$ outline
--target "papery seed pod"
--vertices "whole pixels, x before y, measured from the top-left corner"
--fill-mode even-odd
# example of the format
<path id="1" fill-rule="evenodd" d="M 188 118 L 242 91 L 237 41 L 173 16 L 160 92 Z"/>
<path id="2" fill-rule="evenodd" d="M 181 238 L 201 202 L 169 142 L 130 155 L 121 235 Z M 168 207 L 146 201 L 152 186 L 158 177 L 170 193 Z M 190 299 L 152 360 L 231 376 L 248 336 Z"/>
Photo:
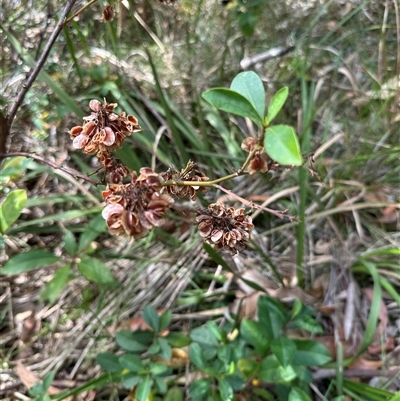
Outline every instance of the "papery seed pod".
<path id="1" fill-rule="evenodd" d="M 200 235 L 209 243 L 213 245 L 216 249 L 227 250 L 232 253 L 241 252 L 244 248 L 244 243 L 249 241 L 250 237 L 249 231 L 253 229 L 253 225 L 250 216 L 245 216 L 243 208 L 237 209 L 232 207 L 228 208 L 219 203 L 208 205 L 209 208 L 198 210 L 196 218 Z"/>

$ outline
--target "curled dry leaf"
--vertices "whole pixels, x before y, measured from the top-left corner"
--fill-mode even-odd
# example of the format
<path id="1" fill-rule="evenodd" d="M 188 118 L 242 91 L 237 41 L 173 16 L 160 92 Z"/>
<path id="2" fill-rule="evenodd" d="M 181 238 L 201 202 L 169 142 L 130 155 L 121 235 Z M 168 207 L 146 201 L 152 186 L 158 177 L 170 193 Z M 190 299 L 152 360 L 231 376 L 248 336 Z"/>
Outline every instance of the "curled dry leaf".
<path id="1" fill-rule="evenodd" d="M 172 355 L 170 360 L 166 360 L 162 358 L 159 358 L 160 362 L 161 361 L 166 365 L 172 367 L 178 367 L 185 366 L 189 360 L 189 358 L 188 354 L 184 349 L 176 348 L 172 348 Z"/>
<path id="2" fill-rule="evenodd" d="M 351 363 L 348 367 L 349 370 L 375 370 L 380 369 L 382 365 L 382 361 L 380 360 L 372 360 L 368 359 L 364 356 L 359 356 L 361 357 L 356 358 L 353 363 Z"/>
<path id="3" fill-rule="evenodd" d="M 41 382 L 41 379 L 37 377 L 34 373 L 25 367 L 21 362 L 17 362 L 16 368 L 16 372 L 22 383 L 29 389 L 37 382 Z M 52 395 L 57 394 L 61 392 L 61 390 L 53 386 L 50 386 L 47 392 L 48 395 Z M 73 397 L 68 397 L 63 400 L 69 401 L 73 401 Z"/>

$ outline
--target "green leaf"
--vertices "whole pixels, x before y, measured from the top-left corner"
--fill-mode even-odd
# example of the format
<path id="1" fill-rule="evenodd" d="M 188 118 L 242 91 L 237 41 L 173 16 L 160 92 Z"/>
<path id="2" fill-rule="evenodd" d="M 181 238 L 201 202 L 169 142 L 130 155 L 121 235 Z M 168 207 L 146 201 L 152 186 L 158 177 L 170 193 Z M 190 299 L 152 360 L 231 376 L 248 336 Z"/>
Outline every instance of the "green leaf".
<path id="1" fill-rule="evenodd" d="M 40 297 L 43 300 L 47 300 L 51 305 L 55 302 L 61 292 L 68 282 L 70 278 L 70 274 L 71 270 L 69 264 L 67 264 L 57 270 L 54 275 L 52 279 L 46 284 L 44 288 L 41 292 Z"/>
<path id="2" fill-rule="evenodd" d="M 284 336 L 276 338 L 271 341 L 271 350 L 278 360 L 283 367 L 288 366 L 291 362 L 296 351 L 296 345 L 294 341 Z"/>
<path id="3" fill-rule="evenodd" d="M 208 328 L 204 327 L 200 327 L 193 329 L 190 333 L 190 337 L 192 341 L 197 343 L 199 344 L 204 348 L 215 348 L 219 346 L 219 342 L 218 341 Z"/>
<path id="4" fill-rule="evenodd" d="M 131 389 L 137 385 L 142 379 L 142 376 L 140 376 L 135 373 L 129 373 L 125 375 L 124 374 L 121 384 L 124 388 Z"/>
<path id="5" fill-rule="evenodd" d="M 228 401 L 232 399 L 233 397 L 233 391 L 232 387 L 229 382 L 222 378 L 220 379 L 218 379 L 218 385 L 219 391 L 221 396 L 224 401 Z"/>
<path id="6" fill-rule="evenodd" d="M 173 387 L 171 388 L 170 388 L 164 398 L 164 401 L 183 401 L 183 396 L 182 391 L 178 388 L 180 387 Z"/>
<path id="7" fill-rule="evenodd" d="M 287 322 L 289 318 L 288 313 L 280 302 L 274 299 L 265 296 L 261 296 L 258 300 L 258 317 L 260 324 L 264 327 L 265 336 L 269 339 L 277 338 L 280 336 L 282 328 Z"/>
<path id="8" fill-rule="evenodd" d="M 259 116 L 257 111 L 248 100 L 244 96 L 237 92 L 229 89 L 223 88 L 215 88 L 207 91 L 202 94 L 202 97 L 217 108 L 223 111 L 249 118 L 261 127 L 263 123 L 263 121 Z"/>
<path id="9" fill-rule="evenodd" d="M 26 204 L 27 200 L 27 194 L 25 190 L 14 190 L 8 194 L 4 201 L 0 205 L 0 233 L 4 234 L 7 229 L 17 220 Z"/>
<path id="10" fill-rule="evenodd" d="M 153 329 L 155 333 L 158 333 L 160 329 L 160 320 L 159 316 L 157 312 L 151 305 L 147 305 L 143 312 L 143 318 L 146 323 Z"/>
<path id="11" fill-rule="evenodd" d="M 289 394 L 288 401 L 312 401 L 312 399 L 301 389 L 297 387 L 292 387 L 290 392 Z"/>
<path id="12" fill-rule="evenodd" d="M 118 357 L 114 354 L 109 352 L 104 352 L 106 353 L 101 353 L 96 356 L 96 362 L 100 365 L 103 370 L 110 372 L 119 372 L 123 369 L 119 361 Z"/>
<path id="13" fill-rule="evenodd" d="M 259 76 L 255 72 L 251 71 L 246 71 L 238 74 L 233 80 L 231 84 L 230 89 L 239 93 L 247 99 L 251 104 L 256 111 L 261 120 L 265 119 L 264 118 L 265 106 L 265 92 L 263 84 Z"/>
<path id="14" fill-rule="evenodd" d="M 158 377 L 153 377 L 154 383 L 158 393 L 163 394 L 165 394 L 168 388 L 167 384 L 162 378 Z"/>
<path id="15" fill-rule="evenodd" d="M 45 391 L 46 392 L 49 388 L 54 379 L 55 375 L 55 371 L 50 371 L 49 373 L 44 376 L 43 381 L 43 388 Z"/>
<path id="16" fill-rule="evenodd" d="M 280 111 L 285 103 L 287 99 L 288 95 L 289 92 L 287 87 L 282 87 L 284 88 L 279 89 L 272 98 L 268 106 L 268 112 L 266 120 L 266 125 L 269 125 L 276 116 Z"/>
<path id="17" fill-rule="evenodd" d="M 328 351 L 324 345 L 318 342 L 311 340 L 292 340 L 295 342 L 297 350 L 292 360 L 292 365 L 317 366 L 322 365 L 330 361 L 331 357 Z"/>
<path id="18" fill-rule="evenodd" d="M 172 354 L 172 350 L 170 345 L 169 345 L 167 340 L 163 338 L 159 338 L 160 351 L 159 354 L 160 357 L 166 360 L 171 360 Z"/>
<path id="19" fill-rule="evenodd" d="M 168 309 L 160 315 L 160 331 L 165 330 L 169 326 L 171 322 L 172 312 L 170 309 Z"/>
<path id="20" fill-rule="evenodd" d="M 163 363 L 159 362 L 152 362 L 149 367 L 151 373 L 156 376 L 160 376 L 168 374 L 170 371 L 169 367 L 167 366 Z"/>
<path id="21" fill-rule="evenodd" d="M 266 335 L 264 325 L 259 322 L 251 320 L 244 318 L 241 323 L 240 328 L 240 335 L 246 342 L 254 347 L 257 353 L 261 356 L 265 356 L 269 350 L 269 339 Z"/>
<path id="22" fill-rule="evenodd" d="M 190 344 L 191 342 L 190 338 L 185 334 L 178 332 L 170 332 L 165 338 L 169 344 L 173 347 L 177 348 L 181 348 L 186 346 Z"/>
<path id="23" fill-rule="evenodd" d="M 258 374 L 258 378 L 265 381 L 269 383 L 288 383 L 297 377 L 296 373 L 293 368 L 289 365 L 285 367 L 281 365 L 275 355 L 270 355 L 262 361 L 260 370 Z"/>
<path id="24" fill-rule="evenodd" d="M 137 400 L 138 401 L 147 401 L 150 394 L 151 389 L 152 385 L 152 380 L 150 376 L 148 375 L 149 376 L 145 376 L 143 380 L 139 383 L 136 389 L 135 396 Z"/>
<path id="25" fill-rule="evenodd" d="M 220 345 L 217 352 L 218 358 L 221 361 L 226 365 L 228 366 L 232 361 L 233 357 L 233 349 L 231 344 L 223 344 L 225 345 Z"/>
<path id="26" fill-rule="evenodd" d="M 87 279 L 100 285 L 110 284 L 115 283 L 115 281 L 110 271 L 107 266 L 97 259 L 88 257 L 86 256 L 81 259 L 81 262 L 78 263 L 78 268 L 82 275 L 87 278 Z"/>
<path id="27" fill-rule="evenodd" d="M 222 342 L 223 341 L 226 339 L 226 332 L 225 334 L 224 330 L 220 329 L 214 321 L 208 321 L 206 324 L 206 326 L 210 333 L 212 333 L 212 334 L 218 342 Z"/>
<path id="28" fill-rule="evenodd" d="M 275 125 L 267 128 L 264 144 L 265 150 L 266 152 L 273 160 L 282 165 L 291 165 L 298 166 L 303 163 L 298 139 L 294 130 L 291 126 L 283 125 Z"/>
<path id="29" fill-rule="evenodd" d="M 207 362 L 206 364 L 206 359 L 203 353 L 202 349 L 198 343 L 192 343 L 189 348 L 189 353 L 190 359 L 196 367 L 202 370 L 206 368 Z"/>
<path id="30" fill-rule="evenodd" d="M 141 371 L 145 368 L 142 362 L 138 356 L 137 355 L 129 354 L 124 354 L 118 358 L 119 364 L 123 367 L 134 373 L 137 373 Z"/>
<path id="31" fill-rule="evenodd" d="M 87 248 L 91 243 L 95 239 L 102 233 L 106 231 L 107 229 L 106 223 L 104 219 L 101 214 L 99 214 L 93 218 L 81 236 L 79 241 L 79 245 L 78 250 L 79 252 Z"/>
<path id="32" fill-rule="evenodd" d="M 67 230 L 64 236 L 64 248 L 68 253 L 69 255 L 73 256 L 76 254 L 77 250 L 77 245 L 76 240 L 74 235 L 71 231 Z"/>
<path id="33" fill-rule="evenodd" d="M 116 341 L 118 345 L 122 348 L 127 351 L 134 352 L 140 352 L 144 351 L 148 349 L 148 346 L 143 344 L 132 338 L 132 332 L 128 330 L 122 330 L 118 332 L 117 331 L 115 338 Z"/>
<path id="34" fill-rule="evenodd" d="M 12 275 L 21 273 L 33 270 L 40 267 L 45 267 L 51 265 L 60 260 L 60 258 L 55 256 L 51 253 L 46 251 L 40 250 L 32 250 L 14 256 L 6 262 L 3 269 L 0 274 L 5 275 Z"/>
<path id="35" fill-rule="evenodd" d="M 290 328 L 300 328 L 304 330 L 306 330 L 312 333 L 323 333 L 323 330 L 321 326 L 312 316 L 306 315 L 300 315 L 290 322 Z"/>
<path id="36" fill-rule="evenodd" d="M 192 382 L 189 387 L 189 397 L 192 399 L 197 401 L 206 395 L 210 394 L 211 390 L 211 383 L 210 379 L 202 378 L 204 379 L 199 379 Z"/>

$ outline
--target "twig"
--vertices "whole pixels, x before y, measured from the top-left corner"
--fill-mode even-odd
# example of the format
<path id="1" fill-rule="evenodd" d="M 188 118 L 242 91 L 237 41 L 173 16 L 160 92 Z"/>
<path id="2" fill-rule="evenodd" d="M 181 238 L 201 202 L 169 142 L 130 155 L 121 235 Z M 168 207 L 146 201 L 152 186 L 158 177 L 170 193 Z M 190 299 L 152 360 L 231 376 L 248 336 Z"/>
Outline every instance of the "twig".
<path id="1" fill-rule="evenodd" d="M 98 185 L 102 183 L 101 182 L 93 179 L 81 173 L 74 169 L 68 167 L 64 167 L 50 161 L 48 161 L 39 156 L 38 155 L 26 152 L 15 152 L 11 153 L 0 153 L 0 158 L 20 156 L 31 158 L 47 165 L 55 169 L 58 169 L 74 177 L 75 178 L 79 178 L 84 180 L 94 185 Z"/>
<path id="2" fill-rule="evenodd" d="M 61 15 L 59 20 L 44 49 L 42 54 L 38 60 L 36 65 L 30 74 L 26 81 L 22 86 L 19 92 L 16 96 L 12 104 L 9 109 L 6 118 L 10 128 L 18 110 L 22 103 L 24 98 L 27 93 L 43 67 L 46 60 L 55 42 L 61 31 L 66 23 L 65 19 L 68 14 L 76 1 L 77 0 L 68 0 L 67 4 Z"/>
<path id="3" fill-rule="evenodd" d="M 254 208 L 267 212 L 276 216 L 280 218 L 281 219 L 287 218 L 291 221 L 298 221 L 298 219 L 294 216 L 286 215 L 287 210 L 285 210 L 281 211 L 268 208 L 255 204 L 254 203 L 243 198 L 235 194 L 230 190 L 228 190 L 219 185 L 215 184 L 213 186 L 232 196 L 250 208 Z"/>
<path id="4" fill-rule="evenodd" d="M 65 25 L 69 23 L 71 21 L 77 16 L 81 13 L 87 8 L 89 7 L 97 1 L 98 0 L 91 0 L 91 1 L 82 7 L 71 17 L 66 20 L 64 24 Z"/>

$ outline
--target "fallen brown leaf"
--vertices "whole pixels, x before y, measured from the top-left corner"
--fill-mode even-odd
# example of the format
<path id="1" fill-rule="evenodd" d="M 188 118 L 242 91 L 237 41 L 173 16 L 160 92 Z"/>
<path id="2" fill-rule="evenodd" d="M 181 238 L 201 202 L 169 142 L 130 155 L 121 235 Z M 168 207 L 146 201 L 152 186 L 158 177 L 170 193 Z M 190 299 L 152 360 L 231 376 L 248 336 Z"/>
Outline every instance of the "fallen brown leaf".
<path id="1" fill-rule="evenodd" d="M 41 382 L 41 379 L 36 376 L 35 374 L 25 367 L 22 363 L 18 361 L 16 367 L 16 372 L 22 383 L 29 389 L 37 382 Z M 61 390 L 53 386 L 50 386 L 47 392 L 48 395 L 52 395 L 57 394 L 61 392 Z M 73 397 L 69 397 L 64 399 L 67 401 L 72 401 Z"/>

